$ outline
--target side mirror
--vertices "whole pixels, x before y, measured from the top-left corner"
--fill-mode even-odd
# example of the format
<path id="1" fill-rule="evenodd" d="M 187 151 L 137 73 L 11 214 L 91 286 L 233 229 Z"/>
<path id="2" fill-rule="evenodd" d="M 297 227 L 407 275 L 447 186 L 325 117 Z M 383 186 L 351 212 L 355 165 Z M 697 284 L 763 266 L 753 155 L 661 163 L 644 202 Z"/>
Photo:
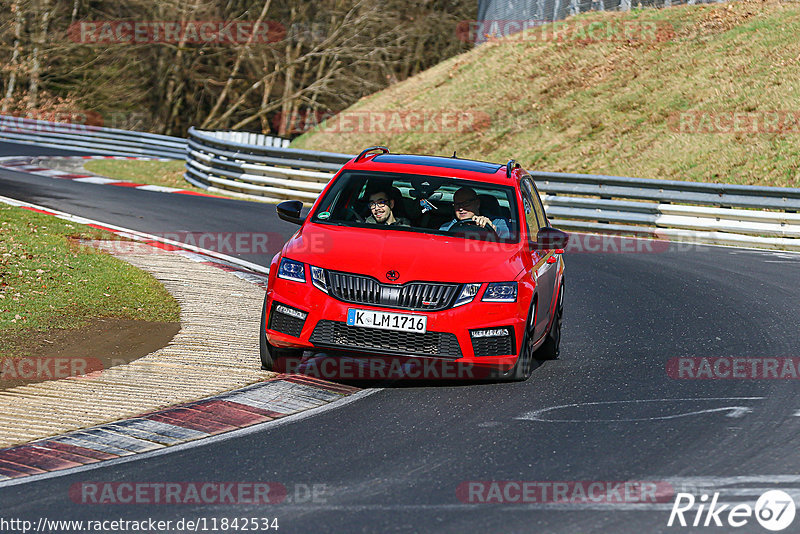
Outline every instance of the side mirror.
<path id="1" fill-rule="evenodd" d="M 279 218 L 291 223 L 300 224 L 304 223 L 305 217 L 300 218 L 300 213 L 303 206 L 302 202 L 297 200 L 289 200 L 279 203 L 276 208 Z"/>
<path id="2" fill-rule="evenodd" d="M 549 227 L 544 227 L 539 230 L 537 234 L 537 239 L 536 248 L 545 250 L 560 249 L 565 249 L 569 240 L 569 234 L 557 229 Z"/>

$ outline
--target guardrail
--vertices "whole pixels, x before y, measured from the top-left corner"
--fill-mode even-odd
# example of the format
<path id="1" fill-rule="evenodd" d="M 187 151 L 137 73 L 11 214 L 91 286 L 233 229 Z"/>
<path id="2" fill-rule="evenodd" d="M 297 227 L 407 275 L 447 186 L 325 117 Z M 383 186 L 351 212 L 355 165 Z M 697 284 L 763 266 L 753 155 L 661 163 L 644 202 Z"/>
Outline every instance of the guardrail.
<path id="1" fill-rule="evenodd" d="M 800 189 L 790 188 L 735 185 L 561 173 L 531 172 L 543 196 L 543 201 L 554 226 L 565 229 L 594 232 L 635 234 L 667 239 L 706 243 L 792 250 L 800 250 Z"/>
<path id="2" fill-rule="evenodd" d="M 800 250 L 800 189 L 717 184 L 564 173 L 532 172 L 553 225 L 566 230 L 648 236 L 695 242 L 793 250 Z M 144 156 L 186 159 L 185 179 L 196 186 L 213 191 L 274 202 L 291 199 L 312 203 L 335 173 L 353 155 L 286 148 L 288 141 L 266 135 L 243 132 L 209 132 L 190 128 L 188 140 L 155 134 L 0 116 L 0 140 L 75 150 L 104 155 Z"/>
<path id="3" fill-rule="evenodd" d="M 0 116 L 0 141 L 51 147 L 100 155 L 113 155 L 139 157 L 152 157 L 174 159 L 184 159 L 186 151 L 186 139 L 155 134 L 94 126 L 80 124 L 62 123 L 8 116 Z"/>
<path id="4" fill-rule="evenodd" d="M 800 189 L 733 185 L 562 173 L 532 172 L 553 225 L 566 230 L 646 236 L 694 242 L 792 250 L 800 250 Z M 292 199 L 312 203 L 336 171 L 354 155 L 254 145 L 228 140 L 218 133 L 200 131 L 190 127 L 185 178 L 193 184 L 212 190 L 270 201 Z"/>
<path id="5" fill-rule="evenodd" d="M 344 154 L 321 152 L 286 148 L 288 141 L 262 135 L 259 144 L 249 144 L 234 139 L 231 132 L 200 131 L 192 127 L 189 131 L 185 179 L 194 185 L 212 191 L 275 202 L 289 199 L 300 200 L 309 204 L 314 201 L 337 170 L 352 157 Z"/>

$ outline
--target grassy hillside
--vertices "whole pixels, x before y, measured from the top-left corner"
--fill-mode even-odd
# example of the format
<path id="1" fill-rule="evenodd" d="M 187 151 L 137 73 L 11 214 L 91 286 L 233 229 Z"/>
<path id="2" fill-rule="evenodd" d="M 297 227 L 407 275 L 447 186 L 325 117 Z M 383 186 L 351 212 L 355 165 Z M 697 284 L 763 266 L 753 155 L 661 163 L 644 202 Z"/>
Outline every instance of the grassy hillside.
<path id="1" fill-rule="evenodd" d="M 386 144 L 395 152 L 444 154 L 498 161 L 515 158 L 527 168 L 548 171 L 581 172 L 670 179 L 800 187 L 800 14 L 800 4 L 789 2 L 740 1 L 727 4 L 679 7 L 623 13 L 598 12 L 574 17 L 561 25 L 561 39 L 541 38 L 541 29 L 484 44 L 361 101 L 344 112 L 356 116 L 360 113 L 463 111 L 484 117 L 471 132 L 448 127 L 439 132 L 424 132 L 414 128 L 374 128 L 342 125 L 304 134 L 292 146 L 352 153 L 371 145 Z M 621 27 L 633 28 L 631 40 L 622 37 Z M 586 30 L 594 22 L 595 38 Z"/>

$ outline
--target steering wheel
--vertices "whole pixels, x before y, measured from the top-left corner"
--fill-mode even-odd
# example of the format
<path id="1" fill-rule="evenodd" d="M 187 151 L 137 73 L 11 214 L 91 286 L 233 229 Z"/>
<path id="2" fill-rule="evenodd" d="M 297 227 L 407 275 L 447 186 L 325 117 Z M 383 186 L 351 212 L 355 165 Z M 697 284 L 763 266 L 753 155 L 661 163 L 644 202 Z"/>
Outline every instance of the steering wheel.
<path id="1" fill-rule="evenodd" d="M 474 220 L 470 219 L 460 220 L 453 224 L 448 231 L 453 233 L 468 234 L 491 235 L 497 236 L 497 234 L 494 228 L 488 224 L 483 227 L 478 226 Z"/>
<path id="2" fill-rule="evenodd" d="M 365 218 L 361 215 L 352 207 L 348 207 L 346 210 L 347 214 L 353 216 L 351 217 L 357 221 L 357 222 L 361 223 L 365 222 Z"/>

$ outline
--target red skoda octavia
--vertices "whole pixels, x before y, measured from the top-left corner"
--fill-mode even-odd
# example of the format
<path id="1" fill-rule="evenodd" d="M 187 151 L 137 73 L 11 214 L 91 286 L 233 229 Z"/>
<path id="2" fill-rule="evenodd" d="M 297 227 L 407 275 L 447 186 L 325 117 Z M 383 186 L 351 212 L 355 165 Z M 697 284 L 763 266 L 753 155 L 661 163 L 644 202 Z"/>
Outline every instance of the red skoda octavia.
<path id="1" fill-rule="evenodd" d="M 277 205 L 278 216 L 301 227 L 272 260 L 261 322 L 260 349 L 264 369 L 284 370 L 280 360 L 302 358 L 304 351 L 325 352 L 331 358 L 350 356 L 361 358 L 409 358 L 427 363 L 455 362 L 491 372 L 490 376 L 507 380 L 526 380 L 533 370 L 533 360 L 553 359 L 559 355 L 563 296 L 563 252 L 569 235 L 550 227 L 533 179 L 513 159 L 505 165 L 456 158 L 393 154 L 383 147 L 369 148 L 343 166 L 327 186 L 306 216 L 301 216 L 302 203 L 290 200 Z"/>

